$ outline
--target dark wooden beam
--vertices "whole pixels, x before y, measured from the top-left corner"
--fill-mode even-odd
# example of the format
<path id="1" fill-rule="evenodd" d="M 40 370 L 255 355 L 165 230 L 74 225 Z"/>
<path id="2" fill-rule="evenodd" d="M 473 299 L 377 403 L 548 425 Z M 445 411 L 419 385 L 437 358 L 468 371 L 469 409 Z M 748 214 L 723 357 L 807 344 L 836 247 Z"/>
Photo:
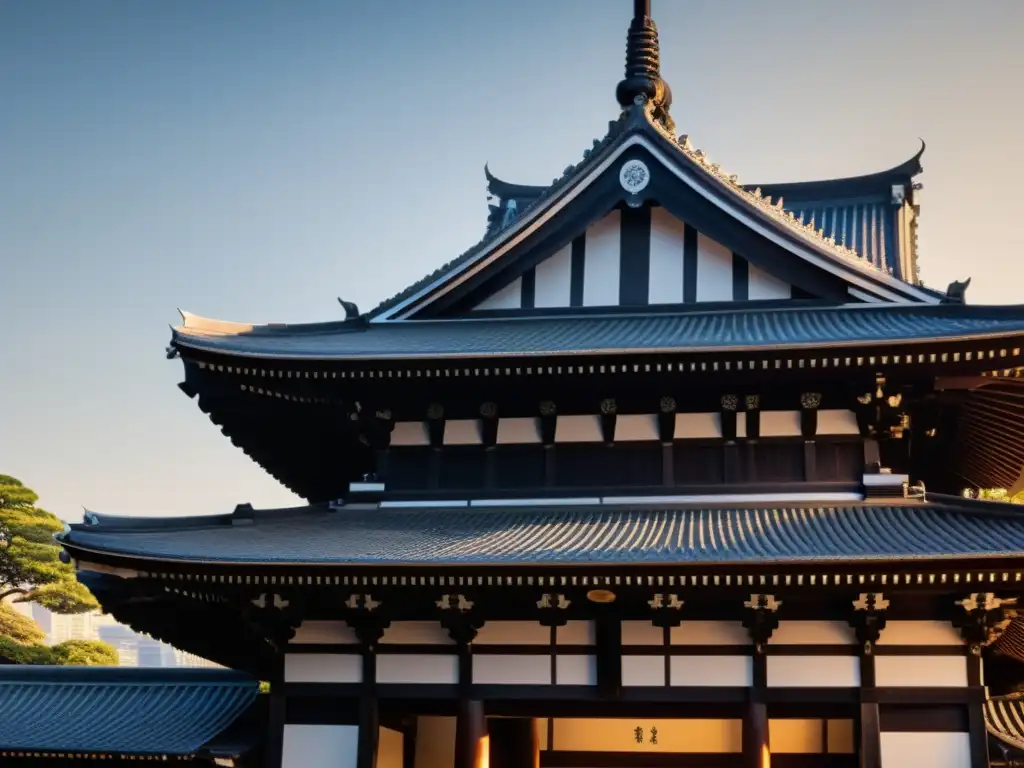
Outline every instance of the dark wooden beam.
<path id="1" fill-rule="evenodd" d="M 489 768 L 539 768 L 540 753 L 536 721 L 532 718 L 489 718 L 487 723 L 489 738 Z"/>

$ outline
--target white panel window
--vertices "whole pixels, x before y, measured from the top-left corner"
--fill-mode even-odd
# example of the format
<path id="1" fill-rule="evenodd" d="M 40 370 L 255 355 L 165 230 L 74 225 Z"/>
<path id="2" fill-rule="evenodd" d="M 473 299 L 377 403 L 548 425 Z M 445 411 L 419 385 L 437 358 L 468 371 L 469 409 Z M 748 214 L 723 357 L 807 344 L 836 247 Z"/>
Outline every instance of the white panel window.
<path id="1" fill-rule="evenodd" d="M 664 645 L 664 632 L 663 628 L 655 626 L 649 621 L 622 621 L 622 645 L 626 646 L 633 645 Z"/>
<path id="2" fill-rule="evenodd" d="M 665 658 L 661 656 L 633 656 L 623 655 L 622 660 L 622 685 L 627 686 L 665 686 Z"/>
<path id="3" fill-rule="evenodd" d="M 456 684 L 458 680 L 458 657 L 453 655 L 408 654 L 380 654 L 377 658 L 377 682 L 387 684 Z"/>
<path id="4" fill-rule="evenodd" d="M 959 632 L 950 622 L 936 621 L 892 621 L 887 623 L 880 636 L 879 644 L 894 645 L 963 645 L 963 640 Z"/>
<path id="5" fill-rule="evenodd" d="M 539 427 L 539 420 L 535 418 L 515 417 L 517 418 L 500 418 L 498 423 L 497 444 L 534 444 L 542 442 Z"/>
<path id="6" fill-rule="evenodd" d="M 880 738 L 882 768 L 971 768 L 970 737 L 968 733 L 952 732 L 881 732 Z"/>
<path id="7" fill-rule="evenodd" d="M 501 684 L 546 685 L 551 683 L 551 659 L 549 655 L 503 655 L 475 654 L 473 658 L 473 681 L 477 684 Z"/>
<path id="8" fill-rule="evenodd" d="M 522 284 L 521 277 L 517 279 L 485 299 L 476 306 L 475 309 L 482 310 L 493 310 L 516 309 L 521 308 L 522 296 Z"/>
<path id="9" fill-rule="evenodd" d="M 748 299 L 753 300 L 789 299 L 792 295 L 791 286 L 752 264 L 749 264 L 748 291 Z"/>
<path id="10" fill-rule="evenodd" d="M 768 644 L 775 645 L 849 645 L 856 644 L 856 639 L 853 628 L 847 622 L 831 621 L 804 621 L 791 620 L 780 622 L 779 626 L 772 634 Z"/>
<path id="11" fill-rule="evenodd" d="M 296 630 L 290 644 L 357 644 L 358 640 L 353 629 L 344 621 L 303 621 Z"/>
<path id="12" fill-rule="evenodd" d="M 721 429 L 721 419 L 719 413 L 676 413 L 674 439 L 720 438 L 722 434 Z"/>
<path id="13" fill-rule="evenodd" d="M 429 446 L 429 437 L 425 422 L 416 421 L 418 422 L 396 422 L 392 432 L 390 444 L 392 447 Z"/>
<path id="14" fill-rule="evenodd" d="M 557 417 L 555 436 L 555 443 L 570 443 L 603 442 L 603 438 L 599 417 L 594 415 L 568 415 Z"/>
<path id="15" fill-rule="evenodd" d="M 800 411 L 762 411 L 760 417 L 760 437 L 792 437 L 802 435 Z"/>
<path id="16" fill-rule="evenodd" d="M 556 659 L 556 683 L 562 685 L 596 685 L 597 681 L 596 664 L 596 657 L 587 655 L 559 655 Z"/>
<path id="17" fill-rule="evenodd" d="M 535 645 L 546 646 L 551 644 L 551 627 L 544 626 L 537 622 L 525 621 L 496 621 L 484 623 L 473 642 L 474 646 L 491 645 Z"/>
<path id="18" fill-rule="evenodd" d="M 888 686 L 895 687 L 964 687 L 968 685 L 966 656 L 892 656 L 882 655 L 875 658 L 876 672 L 876 684 L 880 687 Z"/>
<path id="19" fill-rule="evenodd" d="M 661 207 L 654 207 L 651 212 L 650 261 L 648 300 L 650 304 L 669 304 L 682 303 L 683 299 L 684 262 L 683 257 L 685 224 Z"/>
<path id="20" fill-rule="evenodd" d="M 311 683 L 358 683 L 362 681 L 362 657 L 357 654 L 298 654 L 286 653 L 284 663 L 284 677 L 286 682 Z"/>
<path id="21" fill-rule="evenodd" d="M 858 687 L 860 683 L 859 657 L 853 656 L 768 656 L 767 661 L 767 686 L 772 687 L 818 687 L 841 688 Z"/>
<path id="22" fill-rule="evenodd" d="M 591 226 L 586 233 L 583 302 L 584 306 L 617 306 L 619 302 L 621 227 L 621 217 L 619 211 L 613 211 Z"/>
<path id="23" fill-rule="evenodd" d="M 570 307 L 571 285 L 571 261 L 572 245 L 568 244 L 552 256 L 539 263 L 535 268 L 535 287 L 534 306 L 538 308 L 553 307 Z"/>
<path id="24" fill-rule="evenodd" d="M 749 645 L 751 642 L 749 634 L 740 622 L 716 621 L 684 621 L 677 627 L 670 628 L 670 644 L 675 645 Z"/>
<path id="25" fill-rule="evenodd" d="M 313 725 L 285 724 L 283 733 L 282 768 L 355 768 L 357 758 L 358 726 L 344 725 Z"/>
<path id="26" fill-rule="evenodd" d="M 630 415 L 619 415 L 616 420 L 614 436 L 615 442 L 655 441 L 659 439 L 657 416 L 644 414 L 632 414 Z"/>
<path id="27" fill-rule="evenodd" d="M 696 298 L 698 302 L 721 301 L 733 301 L 733 255 L 731 251 L 715 241 L 698 233 L 698 245 Z"/>
<path id="28" fill-rule="evenodd" d="M 443 441 L 444 445 L 478 445 L 482 443 L 479 420 L 475 419 L 463 419 L 459 420 L 448 420 L 445 424 L 444 437 Z"/>
<path id="29" fill-rule="evenodd" d="M 753 681 L 752 659 L 747 656 L 701 656 L 673 656 L 670 660 L 670 682 L 673 687 L 746 687 L 752 685 Z"/>
<path id="30" fill-rule="evenodd" d="M 454 644 L 448 632 L 438 622 L 422 621 L 410 621 L 406 622 L 396 622 L 390 625 L 384 632 L 381 642 L 385 644 L 429 644 L 450 645 Z"/>

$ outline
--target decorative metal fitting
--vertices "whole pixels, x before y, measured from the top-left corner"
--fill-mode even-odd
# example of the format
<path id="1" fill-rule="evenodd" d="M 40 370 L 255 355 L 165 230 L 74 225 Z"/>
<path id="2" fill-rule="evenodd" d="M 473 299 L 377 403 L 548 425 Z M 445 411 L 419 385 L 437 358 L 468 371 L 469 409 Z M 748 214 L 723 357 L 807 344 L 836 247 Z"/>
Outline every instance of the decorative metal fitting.
<path id="1" fill-rule="evenodd" d="M 566 598 L 564 594 L 558 593 L 559 594 L 544 593 L 536 603 L 538 609 L 550 609 L 567 610 L 572 602 Z"/>
<path id="2" fill-rule="evenodd" d="M 819 408 L 821 404 L 822 397 L 820 393 L 812 392 L 802 393 L 800 397 L 800 404 L 803 409 L 812 410 Z"/>
<path id="3" fill-rule="evenodd" d="M 357 610 L 362 608 L 369 612 L 373 611 L 382 604 L 381 601 L 377 601 L 369 594 L 351 594 L 344 604 L 348 609 Z"/>
<path id="4" fill-rule="evenodd" d="M 466 613 L 473 609 L 474 603 L 461 594 L 445 594 L 435 603 L 440 610 L 456 610 L 462 613 Z"/>
<path id="5" fill-rule="evenodd" d="M 551 400 L 545 400 L 540 403 L 539 409 L 542 416 L 554 416 L 557 412 L 556 404 Z"/>
<path id="6" fill-rule="evenodd" d="M 384 409 L 380 409 L 376 411 L 376 418 L 383 421 L 391 421 L 393 416 L 392 410 L 386 408 Z"/>
<path id="7" fill-rule="evenodd" d="M 673 397 L 668 396 L 660 398 L 659 408 L 662 413 L 672 413 L 676 411 L 677 405 L 676 401 Z"/>
<path id="8" fill-rule="evenodd" d="M 498 411 L 496 403 L 490 401 L 483 403 L 480 407 L 480 414 L 482 417 L 490 419 L 495 417 Z"/>
<path id="9" fill-rule="evenodd" d="M 670 609 L 671 610 L 681 610 L 685 601 L 680 600 L 675 593 L 670 594 L 656 593 L 648 603 L 652 610 Z"/>
<path id="10" fill-rule="evenodd" d="M 734 394 L 729 394 L 721 397 L 720 401 L 722 410 L 727 411 L 738 411 L 739 400 L 738 396 Z"/>
<path id="11" fill-rule="evenodd" d="M 760 407 L 760 400 L 759 395 L 747 395 L 745 399 L 745 406 L 747 411 L 758 410 Z"/>
<path id="12" fill-rule="evenodd" d="M 617 413 L 617 404 L 615 400 L 611 398 L 606 398 L 600 402 L 600 410 L 603 415 L 611 415 Z"/>
<path id="13" fill-rule="evenodd" d="M 427 409 L 427 418 L 431 420 L 440 420 L 444 415 L 444 409 L 442 405 L 438 403 L 431 403 Z"/>

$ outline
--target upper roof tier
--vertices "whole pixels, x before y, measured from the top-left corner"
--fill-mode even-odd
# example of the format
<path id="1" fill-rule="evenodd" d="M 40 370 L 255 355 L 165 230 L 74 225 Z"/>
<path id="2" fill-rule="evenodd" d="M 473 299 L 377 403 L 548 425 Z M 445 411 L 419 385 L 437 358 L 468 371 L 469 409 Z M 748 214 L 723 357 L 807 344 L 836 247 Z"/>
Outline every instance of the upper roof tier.
<path id="1" fill-rule="evenodd" d="M 197 351 L 242 358 L 315 361 L 402 360 L 448 358 L 543 357 L 609 354 L 674 354 L 865 347 L 884 344 L 887 350 L 928 341 L 943 343 L 1024 336 L 1024 306 L 982 307 L 955 305 L 865 305 L 811 306 L 731 307 L 665 312 L 640 312 L 593 315 L 568 313 L 552 317 L 498 317 L 392 323 L 343 322 L 301 325 L 255 325 L 208 320 L 183 312 L 183 324 L 173 329 L 173 346 L 184 351 Z"/>

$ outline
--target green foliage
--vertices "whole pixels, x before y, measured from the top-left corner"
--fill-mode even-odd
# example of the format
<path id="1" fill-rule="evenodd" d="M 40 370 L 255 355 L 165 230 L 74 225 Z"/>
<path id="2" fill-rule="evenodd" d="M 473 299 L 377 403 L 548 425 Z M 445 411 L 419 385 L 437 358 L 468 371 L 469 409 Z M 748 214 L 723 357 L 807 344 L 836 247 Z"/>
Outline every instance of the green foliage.
<path id="1" fill-rule="evenodd" d="M 1024 504 L 1024 492 L 1020 492 L 1012 497 L 1008 495 L 1007 489 L 978 489 L 976 497 L 979 499 L 997 501 L 1007 503 L 1020 504 Z"/>
<path id="2" fill-rule="evenodd" d="M 69 640 L 51 647 L 50 650 L 54 658 L 54 663 L 65 666 L 75 665 L 82 666 L 116 666 L 120 663 L 116 649 L 104 642 L 83 640 Z"/>
<path id="3" fill-rule="evenodd" d="M 68 665 L 118 665 L 117 651 L 104 642 L 73 640 L 50 647 L 43 645 L 45 635 L 38 625 L 3 602 L 8 597 L 18 602 L 35 602 L 56 613 L 65 614 L 83 613 L 100 608 L 97 601 L 76 578 L 73 567 L 60 561 L 60 548 L 52 537 L 64 528 L 58 517 L 36 506 L 38 495 L 12 476 L 0 474 L 0 656 L 21 664 Z"/>
<path id="4" fill-rule="evenodd" d="M 6 638 L 20 644 L 35 644 L 42 643 L 46 635 L 36 622 L 14 610 L 10 605 L 0 604 L 0 638 Z"/>
<path id="5" fill-rule="evenodd" d="M 92 596 L 75 578 L 73 567 L 59 560 L 60 549 L 53 539 L 53 535 L 63 530 L 63 525 L 57 517 L 36 506 L 38 495 L 13 477 L 0 474 L 0 600 L 13 595 L 18 602 L 33 601 L 59 613 L 83 613 L 100 607 Z"/>

